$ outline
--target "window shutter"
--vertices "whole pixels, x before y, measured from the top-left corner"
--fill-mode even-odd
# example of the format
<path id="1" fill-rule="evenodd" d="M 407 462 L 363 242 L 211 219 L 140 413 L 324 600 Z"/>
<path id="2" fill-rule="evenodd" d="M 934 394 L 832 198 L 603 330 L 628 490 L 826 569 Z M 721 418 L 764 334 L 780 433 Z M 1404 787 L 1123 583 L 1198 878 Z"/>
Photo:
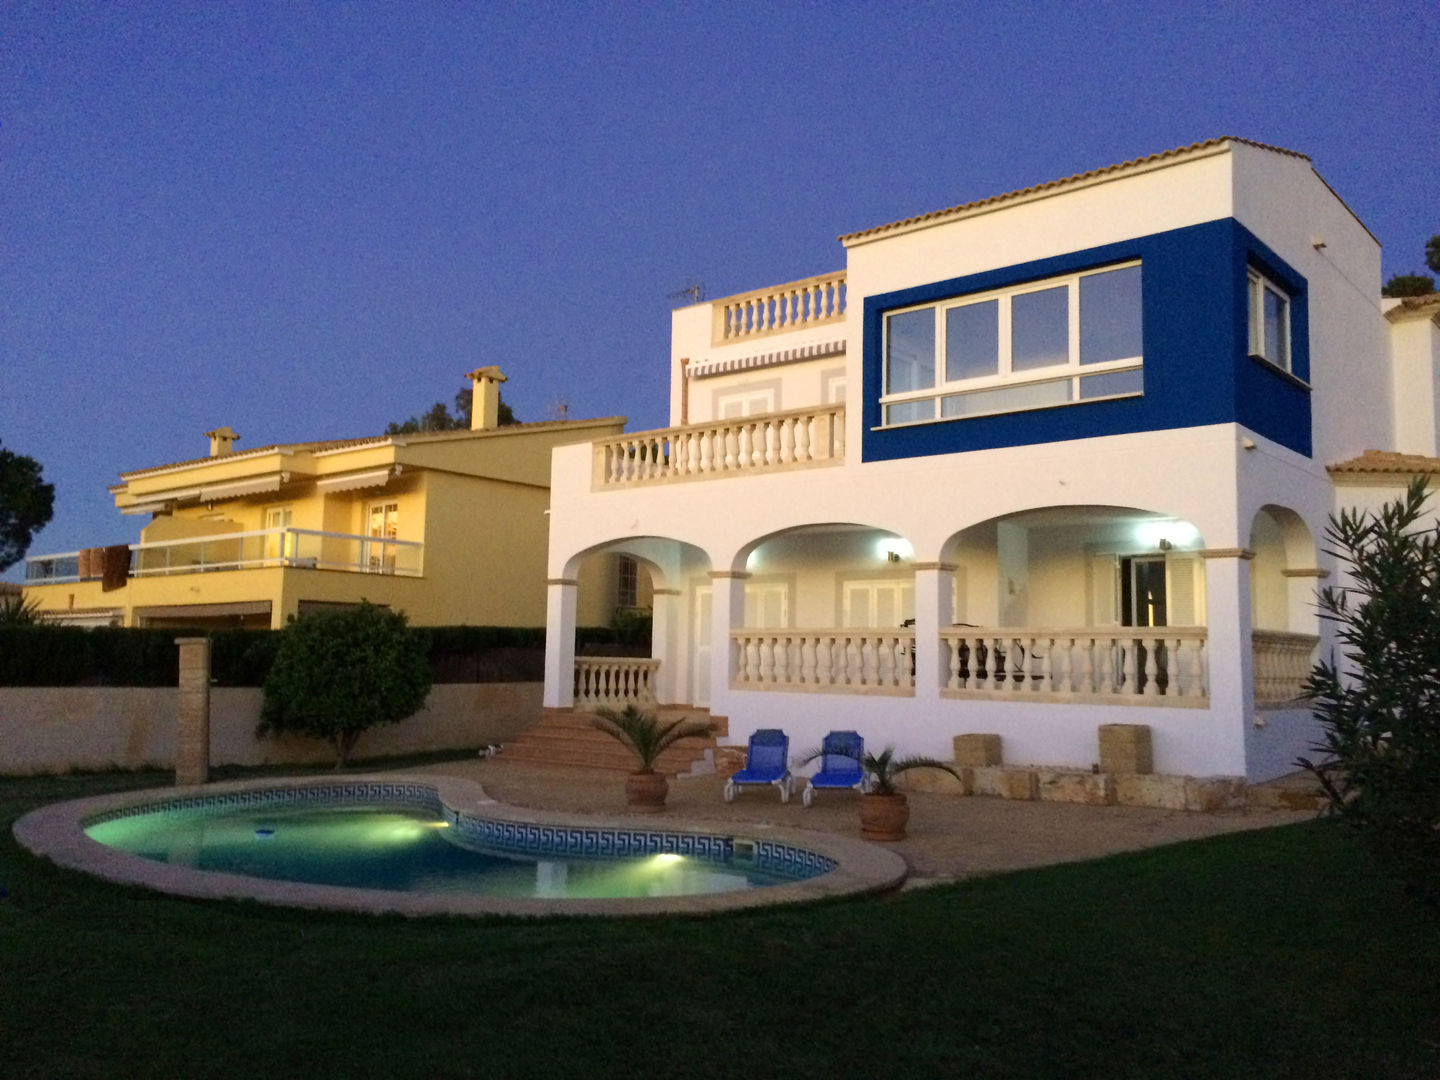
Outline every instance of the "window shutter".
<path id="1" fill-rule="evenodd" d="M 1200 559 L 1193 554 L 1170 552 L 1166 558 L 1166 582 L 1168 601 L 1168 623 L 1172 626 L 1201 626 L 1205 624 L 1204 605 L 1204 577 Z"/>
<path id="2" fill-rule="evenodd" d="M 1090 626 L 1113 626 L 1119 624 L 1118 599 L 1119 578 L 1117 556 L 1113 554 L 1093 555 L 1090 561 Z"/>

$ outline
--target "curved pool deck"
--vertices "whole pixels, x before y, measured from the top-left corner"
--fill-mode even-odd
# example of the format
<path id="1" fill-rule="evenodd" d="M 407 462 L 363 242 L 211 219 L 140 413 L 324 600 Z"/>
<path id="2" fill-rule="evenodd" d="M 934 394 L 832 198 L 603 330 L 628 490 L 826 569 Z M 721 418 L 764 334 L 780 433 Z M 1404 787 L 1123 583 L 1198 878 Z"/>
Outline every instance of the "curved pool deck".
<path id="1" fill-rule="evenodd" d="M 869 843 L 832 834 L 754 824 L 722 829 L 714 822 L 699 824 L 666 815 L 581 815 L 515 807 L 491 799 L 477 782 L 456 777 L 407 773 L 377 773 L 364 776 L 364 783 L 419 785 L 433 790 L 447 810 L 490 820 L 543 827 L 656 831 L 709 837 L 718 835 L 794 847 L 832 861 L 836 868 L 809 879 L 740 892 L 668 897 L 596 899 L 542 898 L 531 899 L 388 891 L 276 881 L 157 862 L 110 848 L 85 836 L 84 826 L 96 818 L 178 799 L 229 795 L 255 791 L 333 786 L 346 781 L 336 777 L 282 778 L 119 793 L 53 804 L 24 815 L 12 828 L 19 843 L 33 853 L 66 867 L 119 883 L 195 899 L 248 899 L 274 905 L 402 915 L 615 916 L 657 914 L 705 914 L 882 892 L 898 887 L 906 877 L 906 862 L 894 852 Z"/>

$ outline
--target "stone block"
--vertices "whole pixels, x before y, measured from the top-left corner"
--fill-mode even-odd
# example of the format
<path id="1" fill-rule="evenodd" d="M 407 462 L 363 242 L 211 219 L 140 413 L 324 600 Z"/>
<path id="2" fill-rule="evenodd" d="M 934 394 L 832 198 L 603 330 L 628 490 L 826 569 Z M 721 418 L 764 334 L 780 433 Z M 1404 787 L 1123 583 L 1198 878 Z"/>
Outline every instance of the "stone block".
<path id="1" fill-rule="evenodd" d="M 1000 765 L 1002 760 L 1001 737 L 997 734 L 964 734 L 953 737 L 954 760 L 957 765 L 963 767 L 979 767 Z"/>
<path id="2" fill-rule="evenodd" d="M 1099 726 L 1099 764 L 1102 772 L 1117 773 L 1149 774 L 1153 772 L 1153 752 L 1150 725 L 1132 724 L 1105 724 Z"/>
<path id="3" fill-rule="evenodd" d="M 1120 805 L 1179 810 L 1187 809 L 1186 777 L 1151 774 L 1122 773 L 1114 776 L 1116 802 Z"/>
<path id="4" fill-rule="evenodd" d="M 1112 805 L 1115 801 L 1115 783 L 1112 777 L 1104 773 L 1088 773 L 1054 770 L 1039 770 L 1037 774 L 1040 801 L 1074 803 L 1089 805 Z"/>
<path id="5" fill-rule="evenodd" d="M 1034 801 L 1039 799 L 1039 788 L 1038 777 L 1035 771 L 1026 769 L 1005 769 L 1003 775 L 1003 797 L 1015 800 Z"/>
<path id="6" fill-rule="evenodd" d="M 1247 804 L 1247 785 L 1242 777 L 1212 777 L 1200 778 L 1186 777 L 1185 782 L 1185 801 L 1187 810 L 1203 812 L 1238 809 Z"/>
<path id="7" fill-rule="evenodd" d="M 723 746 L 715 748 L 714 757 L 716 773 L 721 777 L 727 779 L 744 767 L 747 751 L 745 746 Z"/>
<path id="8" fill-rule="evenodd" d="M 963 796 L 971 794 L 970 788 L 966 781 L 967 770 L 957 770 L 960 774 L 959 778 L 943 771 L 935 769 L 914 769 L 901 774 L 897 779 L 897 788 L 907 792 L 917 792 Z"/>
<path id="9" fill-rule="evenodd" d="M 962 775 L 967 778 L 967 784 L 972 795 L 996 797 L 1005 797 L 1005 780 L 1006 770 L 1001 766 L 985 766 L 961 769 Z"/>

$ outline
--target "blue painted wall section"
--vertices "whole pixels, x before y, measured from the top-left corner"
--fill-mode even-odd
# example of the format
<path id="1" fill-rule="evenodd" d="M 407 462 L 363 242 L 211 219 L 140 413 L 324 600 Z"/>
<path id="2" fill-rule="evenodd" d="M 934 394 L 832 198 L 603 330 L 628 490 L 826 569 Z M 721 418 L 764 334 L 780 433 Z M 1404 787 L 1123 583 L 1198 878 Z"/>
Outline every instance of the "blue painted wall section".
<path id="1" fill-rule="evenodd" d="M 1306 280 L 1236 220 L 1222 220 L 865 298 L 863 313 L 863 461 L 885 460 L 1234 422 L 1308 457 L 1311 453 L 1311 411 L 1308 388 L 1309 366 L 1308 313 Z M 1009 286 L 1139 258 L 1142 263 L 1144 394 L 1140 397 L 1090 402 L 991 416 L 953 419 L 879 430 L 883 371 L 883 316 L 890 310 Z M 1291 293 L 1291 363 L 1295 378 L 1249 356 L 1247 272 L 1251 265 Z"/>

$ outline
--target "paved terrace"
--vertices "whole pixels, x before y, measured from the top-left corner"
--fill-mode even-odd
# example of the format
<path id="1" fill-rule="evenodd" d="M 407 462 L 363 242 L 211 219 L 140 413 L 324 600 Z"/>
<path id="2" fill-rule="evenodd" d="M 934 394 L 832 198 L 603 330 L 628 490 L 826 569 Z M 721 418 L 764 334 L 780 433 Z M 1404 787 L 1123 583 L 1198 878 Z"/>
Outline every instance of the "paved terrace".
<path id="1" fill-rule="evenodd" d="M 1313 820 L 1314 812 L 1260 808 L 1209 813 L 910 793 L 909 838 L 886 846 L 901 855 L 910 867 L 912 884 L 953 880 L 971 876 L 1081 860 L 1221 834 Z M 775 789 L 745 788 L 731 805 L 722 801 L 723 780 L 713 776 L 671 780 L 667 811 L 660 815 L 635 815 L 636 821 L 712 823 L 722 822 L 814 830 L 858 838 L 857 793 L 822 792 L 808 811 L 800 802 L 801 780 L 790 804 L 781 804 Z M 492 798 L 518 807 L 609 815 L 625 814 L 624 773 L 542 766 L 505 760 L 503 755 L 489 760 L 450 762 L 407 771 L 415 774 L 436 773 L 478 781 Z"/>

